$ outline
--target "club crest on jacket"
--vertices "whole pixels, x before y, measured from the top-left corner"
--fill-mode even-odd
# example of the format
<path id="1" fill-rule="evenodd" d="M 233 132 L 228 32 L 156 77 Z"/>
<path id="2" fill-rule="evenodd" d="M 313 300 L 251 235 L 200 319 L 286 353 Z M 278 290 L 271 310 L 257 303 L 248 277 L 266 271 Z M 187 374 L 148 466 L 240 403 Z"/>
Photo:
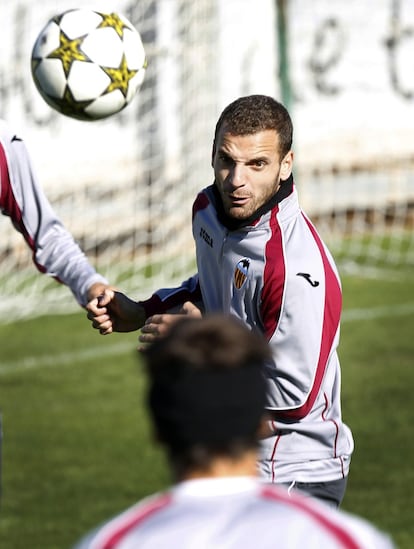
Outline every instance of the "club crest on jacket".
<path id="1" fill-rule="evenodd" d="M 243 285 L 247 277 L 248 271 L 250 264 L 250 260 L 246 258 L 243 258 L 237 263 L 234 274 L 234 284 L 237 289 L 240 289 Z"/>

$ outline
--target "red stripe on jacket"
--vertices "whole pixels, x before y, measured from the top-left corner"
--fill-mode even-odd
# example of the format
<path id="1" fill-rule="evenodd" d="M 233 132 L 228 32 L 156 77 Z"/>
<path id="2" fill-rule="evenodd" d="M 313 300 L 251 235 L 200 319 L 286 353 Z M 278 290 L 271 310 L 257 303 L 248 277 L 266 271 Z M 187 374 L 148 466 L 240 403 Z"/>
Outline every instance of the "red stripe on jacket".
<path id="1" fill-rule="evenodd" d="M 210 203 L 206 193 L 202 192 L 197 195 L 197 196 L 193 204 L 192 211 L 192 219 L 194 220 L 195 215 L 200 211 L 208 207 L 209 203 Z"/>
<path id="2" fill-rule="evenodd" d="M 113 527 L 113 532 L 109 531 L 105 536 L 99 546 L 102 549 L 115 549 L 118 543 L 122 541 L 124 537 L 128 535 L 130 531 L 154 514 L 168 506 L 172 500 L 172 496 L 169 494 L 163 494 L 153 501 L 142 507 L 138 507 L 135 512 L 131 511 L 131 514 L 127 516 L 121 524 L 115 523 Z M 110 524 L 108 526 L 110 530 Z"/>
<path id="3" fill-rule="evenodd" d="M 263 287 L 261 299 L 261 313 L 264 324 L 264 330 L 266 338 L 270 340 L 277 327 L 279 321 L 283 298 L 285 274 L 285 266 L 282 241 L 282 233 L 276 217 L 280 208 L 276 207 L 272 210 L 270 220 L 271 236 L 268 241 L 265 248 L 265 265 L 263 279 Z"/>
<path id="4" fill-rule="evenodd" d="M 326 531 L 339 542 L 344 549 L 360 549 L 360 545 L 347 530 L 340 525 L 323 514 L 322 510 L 317 509 L 309 502 L 301 497 L 290 497 L 287 491 L 285 493 L 266 487 L 262 489 L 260 494 L 263 498 L 268 499 L 286 504 L 301 511 L 315 521 L 322 529 Z"/>
<path id="5" fill-rule="evenodd" d="M 3 213 L 11 218 L 12 222 L 15 227 L 22 235 L 33 253 L 32 255 L 34 263 L 40 272 L 45 273 L 46 269 L 36 261 L 35 256 L 36 249 L 34 239 L 27 230 L 23 220 L 23 214 L 17 202 L 11 185 L 6 154 L 3 147 L 0 142 L 0 181 L 1 185 L 0 194 L 0 207 Z"/>

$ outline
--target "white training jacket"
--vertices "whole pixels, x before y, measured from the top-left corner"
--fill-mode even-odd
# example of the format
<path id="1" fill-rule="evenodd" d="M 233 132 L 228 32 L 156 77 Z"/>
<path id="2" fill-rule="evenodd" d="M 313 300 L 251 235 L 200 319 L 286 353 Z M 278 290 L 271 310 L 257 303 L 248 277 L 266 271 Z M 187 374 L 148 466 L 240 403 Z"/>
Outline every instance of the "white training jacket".
<path id="1" fill-rule="evenodd" d="M 23 236 L 33 253 L 33 261 L 40 272 L 50 275 L 70 288 L 79 304 L 86 305 L 87 301 L 87 291 L 91 285 L 97 282 L 107 283 L 106 279 L 96 272 L 76 242 L 57 217 L 50 204 L 43 192 L 36 177 L 25 145 L 21 138 L 12 131 L 4 121 L 0 120 L 0 209 L 2 213 L 10 217 L 15 227 Z"/>
<path id="2" fill-rule="evenodd" d="M 193 231 L 196 247 L 198 274 L 186 281 L 178 288 L 157 291 L 149 300 L 143 302 L 147 316 L 169 310 L 188 300 L 200 303 L 205 312 L 221 312 L 234 315 L 266 336 L 273 350 L 273 359 L 266 369 L 268 384 L 268 407 L 273 413 L 274 420 L 271 424 L 275 435 L 262 441 L 261 474 L 266 481 L 277 483 L 294 482 L 322 482 L 347 477 L 354 442 L 349 428 L 342 422 L 340 396 L 340 368 L 337 351 L 342 300 L 340 282 L 333 259 L 311 222 L 300 209 L 292 177 L 285 181 L 272 201 L 259 211 L 255 219 L 240 223 L 231 222 L 224 216 L 219 195 L 213 184 L 198 195 L 193 208 Z"/>
<path id="3" fill-rule="evenodd" d="M 389 537 L 361 518 L 327 507 L 311 498 L 305 498 L 295 495 L 289 496 L 286 490 L 273 486 L 264 485 L 249 477 L 233 477 L 229 478 L 201 479 L 182 482 L 166 492 L 147 498 L 106 523 L 82 539 L 74 549 L 286 549 L 392 549 L 394 545 Z"/>

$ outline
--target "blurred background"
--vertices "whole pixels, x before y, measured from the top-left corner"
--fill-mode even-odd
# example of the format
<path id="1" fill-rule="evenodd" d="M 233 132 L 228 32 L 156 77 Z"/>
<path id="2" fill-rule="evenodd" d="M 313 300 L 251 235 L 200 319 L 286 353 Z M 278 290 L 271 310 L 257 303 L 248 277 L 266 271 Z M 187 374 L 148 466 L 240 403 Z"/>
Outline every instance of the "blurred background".
<path id="1" fill-rule="evenodd" d="M 414 193 L 414 3 L 410 0 L 317 0 L 310 2 L 303 0 L 191 0 L 89 1 L 87 7 L 124 13 L 141 33 L 149 61 L 144 85 L 127 109 L 105 121 L 82 122 L 65 117 L 51 110 L 35 90 L 30 71 L 30 51 L 37 36 L 50 17 L 75 6 L 68 0 L 44 0 L 36 6 L 29 0 L 1 0 L 2 42 L 0 57 L 0 114 L 24 136 L 42 184 L 56 211 L 100 272 L 136 298 L 146 298 L 153 288 L 181 281 L 193 270 L 193 247 L 190 227 L 191 205 L 197 191 L 212 182 L 210 154 L 215 122 L 223 107 L 242 94 L 263 93 L 273 95 L 288 107 L 295 122 L 295 177 L 303 207 L 329 244 L 344 271 L 390 267 L 414 263 L 413 213 Z M 0 318 L 9 320 L 76 307 L 70 291 L 35 273 L 27 247 L 6 218 L 1 218 Z"/>

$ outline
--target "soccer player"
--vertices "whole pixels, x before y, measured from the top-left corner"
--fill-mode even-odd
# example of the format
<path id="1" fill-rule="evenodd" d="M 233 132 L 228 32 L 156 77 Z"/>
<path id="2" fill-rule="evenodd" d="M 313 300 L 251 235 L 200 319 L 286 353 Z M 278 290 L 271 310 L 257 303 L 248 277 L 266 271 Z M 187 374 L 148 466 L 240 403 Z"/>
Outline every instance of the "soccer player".
<path id="1" fill-rule="evenodd" d="M 54 277 L 69 287 L 80 305 L 85 306 L 90 300 L 99 295 L 109 286 L 107 280 L 96 272 L 70 234 L 57 217 L 41 188 L 34 172 L 26 147 L 20 136 L 13 132 L 4 120 L 0 120 L 0 208 L 2 213 L 10 217 L 14 226 L 23 236 L 33 253 L 33 260 L 39 271 Z"/>
<path id="2" fill-rule="evenodd" d="M 201 319 L 185 318 L 176 323 L 165 337 L 155 342 L 146 353 L 148 381 L 148 407 L 156 438 L 164 447 L 175 484 L 168 490 L 145 499 L 104 524 L 81 540 L 75 549 L 184 549 L 264 549 L 269 548 L 288 549 L 391 549 L 393 544 L 388 537 L 363 520 L 298 495 L 289 496 L 287 490 L 262 483 L 257 478 L 257 436 L 266 399 L 266 386 L 263 370 L 270 357 L 269 348 L 264 338 L 253 332 L 235 318 L 218 315 L 207 315 Z"/>
<path id="3" fill-rule="evenodd" d="M 88 316 L 94 328 L 105 334 L 142 328 L 140 342 L 147 343 L 164 334 L 177 317 L 168 313 L 182 305 L 184 314 L 199 315 L 203 312 L 220 312 L 233 315 L 241 320 L 251 329 L 264 335 L 271 346 L 272 356 L 264 368 L 268 388 L 266 406 L 269 420 L 261 442 L 260 469 L 262 477 L 266 482 L 286 485 L 335 506 L 339 506 L 344 496 L 353 448 L 352 433 L 342 420 L 340 396 L 341 374 L 337 351 L 342 300 L 340 280 L 333 258 L 312 223 L 300 207 L 293 177 L 292 121 L 285 107 L 271 97 L 260 95 L 239 98 L 226 107 L 217 122 L 212 150 L 212 163 L 215 178 L 214 183 L 200 192 L 193 205 L 193 234 L 195 241 L 198 273 L 177 288 L 158 290 L 147 301 L 135 301 L 121 293 L 108 290 L 102 298 L 94 300 L 88 305 Z"/>

